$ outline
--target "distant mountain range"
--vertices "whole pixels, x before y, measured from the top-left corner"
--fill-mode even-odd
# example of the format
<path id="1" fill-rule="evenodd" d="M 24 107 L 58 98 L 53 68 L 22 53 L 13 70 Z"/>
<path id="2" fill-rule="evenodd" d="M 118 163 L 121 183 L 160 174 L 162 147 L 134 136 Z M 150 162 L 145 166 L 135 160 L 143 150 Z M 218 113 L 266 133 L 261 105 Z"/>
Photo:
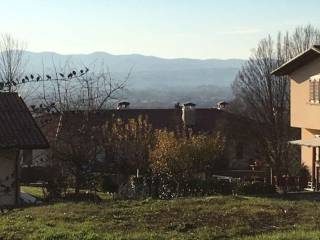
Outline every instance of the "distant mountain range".
<path id="1" fill-rule="evenodd" d="M 52 72 L 54 67 L 60 72 L 66 73 L 72 69 L 78 69 L 87 67 L 92 71 L 100 71 L 102 67 L 108 68 L 113 78 L 122 80 L 131 72 L 127 88 L 124 92 L 123 98 L 131 102 L 132 107 L 171 107 L 177 102 L 193 101 L 199 106 L 206 107 L 213 106 L 217 101 L 230 99 L 232 96 L 230 85 L 233 82 L 238 71 L 245 61 L 241 59 L 229 59 L 225 60 L 217 59 L 208 59 L 204 60 L 180 58 L 174 59 L 168 59 L 135 54 L 129 55 L 114 55 L 103 52 L 97 52 L 89 54 L 85 54 L 63 55 L 52 52 L 43 52 L 39 53 L 31 52 L 26 52 L 25 55 L 27 61 L 26 68 L 26 73 L 48 73 Z"/>
<path id="2" fill-rule="evenodd" d="M 65 66 L 67 62 L 70 67 L 76 67 L 86 66 L 99 72 L 102 65 L 108 68 L 114 78 L 123 78 L 131 71 L 130 86 L 134 88 L 163 87 L 196 86 L 205 85 L 230 86 L 237 72 L 245 60 L 239 59 L 229 59 L 225 60 L 217 59 L 208 59 L 204 60 L 183 58 L 171 59 L 160 58 L 151 56 L 146 56 L 137 54 L 125 55 L 114 55 L 103 52 L 96 52 L 89 54 L 83 54 L 63 55 L 52 52 L 43 52 L 39 53 L 31 52 L 26 52 L 27 66 L 27 71 L 34 72 L 43 72 L 43 65 L 46 71 L 50 71 L 54 63 L 59 70 L 64 68 L 69 69 Z"/>

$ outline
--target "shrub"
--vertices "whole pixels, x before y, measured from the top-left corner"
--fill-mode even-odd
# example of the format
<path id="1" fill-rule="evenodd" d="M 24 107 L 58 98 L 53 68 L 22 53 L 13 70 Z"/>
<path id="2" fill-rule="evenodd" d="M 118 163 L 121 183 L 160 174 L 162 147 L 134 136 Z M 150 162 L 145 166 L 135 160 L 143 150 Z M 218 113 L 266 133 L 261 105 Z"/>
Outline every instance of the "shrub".
<path id="1" fill-rule="evenodd" d="M 104 147 L 107 159 L 106 166 L 109 172 L 126 175 L 128 176 L 136 173 L 137 169 L 139 169 L 140 173 L 144 173 L 148 171 L 149 167 L 149 153 L 153 144 L 154 138 L 152 125 L 148 121 L 147 116 L 140 116 L 136 119 L 132 118 L 125 121 L 120 118 L 118 119 L 113 119 L 105 124 L 104 129 Z"/>
<path id="2" fill-rule="evenodd" d="M 169 177 L 162 175 L 161 178 L 158 178 L 157 185 L 157 194 L 152 196 L 160 197 L 158 198 L 163 199 L 171 199 L 177 197 L 200 196 L 208 196 L 216 194 L 222 194 L 226 195 L 228 194 L 232 194 L 234 186 L 234 183 L 224 180 L 220 180 L 215 178 L 207 179 L 206 180 L 197 178 L 179 182 L 173 181 L 173 179 Z"/>
<path id="3" fill-rule="evenodd" d="M 121 185 L 119 188 L 118 195 L 117 193 L 117 198 L 122 199 L 141 199 L 145 198 L 149 195 L 150 195 L 148 183 L 146 178 L 141 177 L 131 176 L 126 184 Z"/>
<path id="4" fill-rule="evenodd" d="M 228 195 L 236 193 L 243 195 L 254 195 L 273 194 L 277 192 L 274 186 L 263 182 L 238 182 L 215 178 L 203 179 L 195 178 L 179 182 L 167 175 L 162 175 L 155 177 L 151 177 L 141 178 L 131 177 L 128 183 L 121 186 L 117 196 L 122 199 L 138 199 L 145 198 L 149 196 L 162 199 L 171 199 L 179 197 L 196 197 L 216 195 L 217 194 Z"/>
<path id="5" fill-rule="evenodd" d="M 276 193 L 276 189 L 275 186 L 272 185 L 267 183 L 261 182 L 252 182 L 254 183 L 248 182 L 241 182 L 236 185 L 235 190 L 236 193 L 246 195 L 253 195 L 268 194 L 272 194 Z"/>
<path id="6" fill-rule="evenodd" d="M 93 193 L 85 192 L 86 193 L 81 192 L 79 193 L 67 193 L 63 198 L 63 200 L 70 201 L 78 202 L 83 201 L 89 201 L 97 203 L 101 202 L 102 200 L 97 194 Z"/>
<path id="7" fill-rule="evenodd" d="M 159 130 L 156 134 L 156 143 L 150 155 L 151 168 L 153 174 L 162 178 L 172 179 L 170 181 L 178 185 L 181 185 L 185 182 L 193 179 L 198 175 L 204 175 L 211 172 L 215 167 L 218 161 L 225 160 L 224 155 L 225 152 L 224 139 L 220 134 L 206 136 L 202 134 L 198 135 L 187 136 L 183 134 L 177 134 L 163 130 Z"/>
<path id="8" fill-rule="evenodd" d="M 106 174 L 101 177 L 100 187 L 102 191 L 111 193 L 113 194 L 117 192 L 119 188 L 119 186 L 115 179 L 117 177 L 114 175 Z"/>
<path id="9" fill-rule="evenodd" d="M 229 182 L 229 181 L 217 179 L 216 178 L 213 178 L 205 180 L 199 179 L 195 179 L 188 181 L 184 184 L 184 187 L 182 193 L 185 196 L 204 196 L 218 194 L 231 194 L 233 189 L 233 183 Z"/>

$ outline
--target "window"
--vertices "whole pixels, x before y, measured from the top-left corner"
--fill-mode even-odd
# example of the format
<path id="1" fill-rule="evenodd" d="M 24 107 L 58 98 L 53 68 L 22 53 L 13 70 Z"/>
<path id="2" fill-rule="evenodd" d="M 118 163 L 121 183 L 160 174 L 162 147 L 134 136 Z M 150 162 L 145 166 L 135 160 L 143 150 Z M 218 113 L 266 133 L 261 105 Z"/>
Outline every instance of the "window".
<path id="1" fill-rule="evenodd" d="M 28 165 L 28 166 L 32 165 L 32 150 L 28 149 L 24 149 L 26 150 L 23 150 L 23 157 L 22 155 L 23 159 L 22 160 L 24 165 Z"/>
<path id="2" fill-rule="evenodd" d="M 312 78 L 309 83 L 309 99 L 310 103 L 319 103 L 320 99 L 320 86 L 319 79 Z"/>

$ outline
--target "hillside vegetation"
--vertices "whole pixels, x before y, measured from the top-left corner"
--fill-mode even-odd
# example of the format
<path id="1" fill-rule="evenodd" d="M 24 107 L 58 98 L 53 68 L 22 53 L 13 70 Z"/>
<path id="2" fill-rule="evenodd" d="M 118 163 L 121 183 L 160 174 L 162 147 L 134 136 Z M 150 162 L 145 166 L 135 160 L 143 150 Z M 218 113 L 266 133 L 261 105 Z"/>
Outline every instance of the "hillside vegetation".
<path id="1" fill-rule="evenodd" d="M 109 239 L 246 239 L 250 240 L 281 239 L 319 239 L 320 229 L 320 203 L 316 202 L 282 200 L 250 197 L 215 196 L 204 198 L 186 198 L 167 201 L 162 200 L 122 201 L 104 200 L 102 204 L 84 203 L 59 203 L 13 210 L 4 214 L 0 215 L 0 239 Z"/>

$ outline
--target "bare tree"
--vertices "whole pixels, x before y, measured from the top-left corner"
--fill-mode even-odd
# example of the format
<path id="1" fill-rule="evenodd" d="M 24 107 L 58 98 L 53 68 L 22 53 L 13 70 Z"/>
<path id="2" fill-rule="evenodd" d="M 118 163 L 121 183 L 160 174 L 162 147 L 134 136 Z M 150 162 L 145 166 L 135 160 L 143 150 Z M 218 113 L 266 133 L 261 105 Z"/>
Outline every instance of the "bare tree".
<path id="1" fill-rule="evenodd" d="M 67 111 L 75 111 L 79 110 L 84 111 L 88 111 L 99 110 L 110 107 L 111 102 L 120 100 L 122 91 L 125 87 L 130 76 L 131 71 L 124 79 L 120 80 L 114 79 L 109 71 L 103 68 L 99 71 L 91 71 L 86 67 L 83 69 L 78 70 L 69 66 L 70 72 L 63 69 L 58 70 L 53 63 L 54 69 L 52 74 L 45 74 L 40 78 L 45 80 L 37 97 L 37 100 L 41 102 L 42 106 L 48 109 L 52 109 L 62 114 Z"/>
<path id="2" fill-rule="evenodd" d="M 319 44 L 320 42 L 320 30 L 316 28 L 311 25 L 306 25 L 308 26 L 298 26 L 293 32 L 290 38 L 290 46 L 289 50 L 290 54 L 290 58 L 294 57 L 308 49 L 311 46 L 315 44 Z"/>
<path id="3" fill-rule="evenodd" d="M 10 34 L 5 34 L 0 37 L 0 90 L 7 91 L 11 92 L 16 90 L 17 83 L 19 82 L 23 75 L 24 61 L 23 56 L 24 58 L 24 51 L 25 49 L 24 44 L 14 38 Z"/>
<path id="4" fill-rule="evenodd" d="M 117 80 L 112 77 L 110 72 L 104 69 L 98 71 L 91 71 L 86 67 L 80 69 L 70 68 L 71 71 L 58 70 L 53 63 L 53 73 L 48 73 L 41 75 L 39 82 L 42 78 L 42 88 L 38 98 L 39 104 L 33 106 L 33 110 L 41 116 L 45 112 L 56 112 L 60 117 L 59 130 L 55 141 L 51 143 L 52 151 L 51 159 L 66 173 L 72 177 L 71 183 L 75 190 L 75 194 L 79 194 L 81 187 L 92 187 L 93 182 L 92 178 L 95 174 L 95 167 L 97 163 L 98 154 L 104 153 L 102 138 L 102 128 L 105 122 L 101 122 L 100 125 L 96 123 L 97 117 L 96 112 L 107 108 L 121 97 L 121 92 L 124 88 L 130 76 L 130 72 L 124 80 Z"/>
<path id="5" fill-rule="evenodd" d="M 307 49 L 312 45 L 318 43 L 320 35 L 318 30 L 310 26 L 296 28 L 293 34 L 285 33 L 284 38 L 280 32 L 274 41 L 270 36 L 260 41 L 256 50 L 239 72 L 233 84 L 233 90 L 236 96 L 237 101 L 243 104 L 245 113 L 255 120 L 259 124 L 259 128 L 255 128 L 257 140 L 260 144 L 261 153 L 267 163 L 274 169 L 274 173 L 278 175 L 286 172 L 290 161 L 290 154 L 288 142 L 294 133 L 290 127 L 289 120 L 290 115 L 289 94 L 289 82 L 287 77 L 278 77 L 271 74 L 271 72 L 295 55 L 302 52 Z"/>

